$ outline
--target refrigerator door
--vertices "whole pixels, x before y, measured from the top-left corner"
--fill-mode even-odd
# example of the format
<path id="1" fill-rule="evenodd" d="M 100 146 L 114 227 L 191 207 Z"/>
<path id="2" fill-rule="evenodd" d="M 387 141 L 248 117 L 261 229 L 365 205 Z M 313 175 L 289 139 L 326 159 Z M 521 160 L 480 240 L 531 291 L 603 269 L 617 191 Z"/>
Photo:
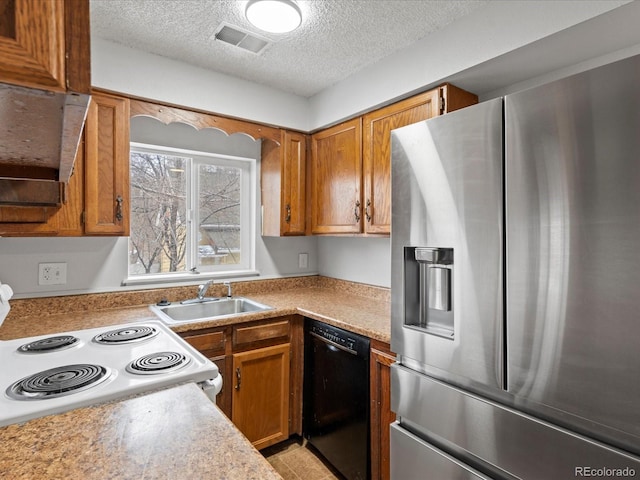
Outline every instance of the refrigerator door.
<path id="1" fill-rule="evenodd" d="M 391 403 L 393 411 L 397 413 L 399 427 L 412 433 L 415 443 L 427 442 L 454 458 L 493 479 L 553 480 L 592 476 L 601 478 L 634 477 L 640 470 L 640 459 L 562 428 L 476 395 L 395 364 L 391 368 Z M 406 451 L 409 438 L 398 444 L 395 434 L 392 438 L 392 472 L 400 461 L 420 466 L 422 461 L 408 459 Z M 396 478 L 430 478 L 416 475 Z M 407 451 L 420 451 L 420 447 L 415 445 Z M 457 478 L 443 475 L 436 479 Z M 428 453 L 424 451 L 418 455 L 427 457 Z M 433 468 L 440 468 L 437 459 Z M 419 472 L 429 472 L 428 466 Z"/>
<path id="2" fill-rule="evenodd" d="M 504 387 L 502 366 L 503 320 L 502 206 L 503 202 L 502 175 L 502 99 L 497 99 L 392 131 L 392 330 L 392 350 L 399 354 L 403 364 L 459 384 L 472 384 L 491 389 Z"/>
<path id="3" fill-rule="evenodd" d="M 535 409 L 577 429 L 588 432 L 623 448 L 640 454 L 640 253 L 640 65 L 640 57 L 618 62 L 538 88 L 507 96 L 505 101 L 506 145 L 507 317 L 508 389 L 525 408 Z"/>

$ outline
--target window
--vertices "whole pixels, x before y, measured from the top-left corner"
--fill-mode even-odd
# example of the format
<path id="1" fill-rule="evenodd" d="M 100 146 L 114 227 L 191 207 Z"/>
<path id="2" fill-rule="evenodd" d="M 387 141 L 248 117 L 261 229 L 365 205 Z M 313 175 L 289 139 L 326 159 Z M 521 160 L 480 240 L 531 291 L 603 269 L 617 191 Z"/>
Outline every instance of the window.
<path id="1" fill-rule="evenodd" d="M 253 159 L 132 143 L 130 159 L 131 193 L 131 229 L 129 241 L 129 277 L 142 277 L 158 279 L 165 277 L 175 278 L 197 272 L 214 275 L 235 274 L 254 270 L 254 234 L 256 175 L 256 161 Z"/>

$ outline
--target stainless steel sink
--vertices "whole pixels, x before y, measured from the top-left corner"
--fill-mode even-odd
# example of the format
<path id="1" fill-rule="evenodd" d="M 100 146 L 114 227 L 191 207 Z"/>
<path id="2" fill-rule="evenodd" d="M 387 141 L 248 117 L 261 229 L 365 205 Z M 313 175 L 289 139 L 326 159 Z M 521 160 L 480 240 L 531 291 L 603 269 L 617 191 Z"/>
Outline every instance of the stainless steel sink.
<path id="1" fill-rule="evenodd" d="M 206 320 L 211 320 L 273 309 L 272 307 L 241 297 L 213 299 L 194 303 L 175 303 L 165 306 L 152 305 L 148 308 L 167 324 L 181 324 Z"/>

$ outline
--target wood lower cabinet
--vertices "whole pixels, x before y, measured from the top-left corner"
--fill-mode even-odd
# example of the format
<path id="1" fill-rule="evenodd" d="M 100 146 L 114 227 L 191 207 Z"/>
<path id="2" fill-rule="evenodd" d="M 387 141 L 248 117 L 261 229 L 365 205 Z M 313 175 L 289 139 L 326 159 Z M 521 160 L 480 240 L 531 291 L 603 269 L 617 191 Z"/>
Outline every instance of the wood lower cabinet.
<path id="1" fill-rule="evenodd" d="M 395 361 L 395 355 L 389 350 L 389 345 L 372 339 L 370 355 L 370 396 L 371 406 L 370 410 L 371 418 L 371 480 L 388 480 L 390 476 L 390 433 L 389 426 L 395 419 L 395 414 L 391 411 L 390 394 L 390 367 Z"/>
<path id="2" fill-rule="evenodd" d="M 222 389 L 216 398 L 216 404 L 228 418 L 231 418 L 231 404 L 232 400 L 231 395 L 232 389 L 227 380 L 231 378 L 232 364 L 227 354 L 227 338 L 230 338 L 230 327 L 225 329 L 203 331 L 193 334 L 187 334 L 182 338 L 216 364 L 223 379 L 223 384 Z"/>
<path id="3" fill-rule="evenodd" d="M 240 431 L 259 449 L 272 445 L 286 439 L 292 434 L 302 435 L 302 374 L 303 352 L 303 320 L 301 316 L 294 315 L 261 321 L 242 323 L 231 326 L 180 333 L 184 339 L 202 353 L 216 363 L 223 377 L 223 389 L 216 399 L 218 407 L 229 417 Z"/>
<path id="4" fill-rule="evenodd" d="M 287 343 L 239 353 L 233 355 L 233 412 L 232 421 L 257 449 L 261 449 L 289 438 L 290 344 Z"/>

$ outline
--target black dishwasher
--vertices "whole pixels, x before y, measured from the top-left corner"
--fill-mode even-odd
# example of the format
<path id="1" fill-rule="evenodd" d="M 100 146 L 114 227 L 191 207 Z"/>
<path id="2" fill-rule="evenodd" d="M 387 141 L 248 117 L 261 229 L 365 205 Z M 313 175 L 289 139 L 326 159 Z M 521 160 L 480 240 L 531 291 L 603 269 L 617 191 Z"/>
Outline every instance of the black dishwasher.
<path id="1" fill-rule="evenodd" d="M 305 348 L 303 430 L 303 437 L 324 456 L 326 460 L 348 480 L 367 480 L 369 476 L 369 339 L 353 333 L 310 319 L 305 319 Z"/>

